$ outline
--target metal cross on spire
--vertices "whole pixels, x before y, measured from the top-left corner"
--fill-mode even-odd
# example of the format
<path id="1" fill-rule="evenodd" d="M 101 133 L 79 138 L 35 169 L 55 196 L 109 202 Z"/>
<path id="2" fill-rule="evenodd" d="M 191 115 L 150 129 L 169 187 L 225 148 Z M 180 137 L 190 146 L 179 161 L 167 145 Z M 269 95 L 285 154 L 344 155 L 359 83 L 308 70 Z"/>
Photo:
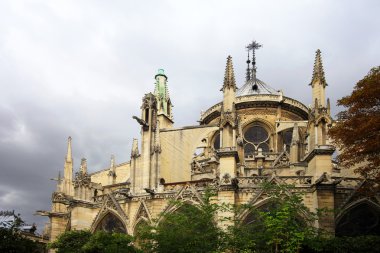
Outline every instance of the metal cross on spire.
<path id="1" fill-rule="evenodd" d="M 256 50 L 263 46 L 262 45 L 258 43 L 254 40 L 250 44 L 246 46 L 248 53 L 249 56 L 249 53 L 252 49 L 252 79 L 256 79 L 256 65 L 255 50 Z M 247 62 L 248 64 L 248 61 Z"/>

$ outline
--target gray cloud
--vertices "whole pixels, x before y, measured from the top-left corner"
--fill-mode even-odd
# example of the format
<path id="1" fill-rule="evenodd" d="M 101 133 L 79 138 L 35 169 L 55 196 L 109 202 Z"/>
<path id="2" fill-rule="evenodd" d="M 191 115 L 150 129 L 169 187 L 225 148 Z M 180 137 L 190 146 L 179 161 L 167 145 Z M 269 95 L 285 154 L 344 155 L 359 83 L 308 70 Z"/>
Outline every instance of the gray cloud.
<path id="1" fill-rule="evenodd" d="M 238 84 L 243 85 L 246 53 L 243 47 L 254 38 L 265 46 L 257 52 L 258 76 L 274 88 L 283 90 L 286 95 L 297 99 L 306 104 L 311 103 L 310 83 L 315 50 L 321 48 L 328 85 L 327 94 L 333 105 L 338 98 L 350 93 L 355 83 L 365 75 L 371 67 L 378 65 L 380 36 L 377 31 L 380 24 L 378 1 L 163 1 L 11 1 L 0 2 L 0 209 L 14 209 L 21 214 L 27 222 L 37 221 L 41 228 L 45 220 L 31 215 L 38 209 L 49 209 L 51 192 L 56 188 L 51 180 L 63 166 L 67 136 L 72 135 L 76 169 L 81 157 L 87 157 L 91 171 L 104 168 L 108 165 L 110 155 L 115 154 L 118 162 L 128 160 L 132 137 L 139 137 L 139 128 L 130 116 L 140 114 L 139 108 L 143 94 L 153 90 L 153 77 L 158 68 L 164 68 L 169 78 L 169 88 L 174 107 L 176 126 L 196 124 L 200 112 L 218 102 L 223 97 L 220 92 L 227 55 L 232 55 Z M 340 109 L 333 106 L 334 114 Z"/>

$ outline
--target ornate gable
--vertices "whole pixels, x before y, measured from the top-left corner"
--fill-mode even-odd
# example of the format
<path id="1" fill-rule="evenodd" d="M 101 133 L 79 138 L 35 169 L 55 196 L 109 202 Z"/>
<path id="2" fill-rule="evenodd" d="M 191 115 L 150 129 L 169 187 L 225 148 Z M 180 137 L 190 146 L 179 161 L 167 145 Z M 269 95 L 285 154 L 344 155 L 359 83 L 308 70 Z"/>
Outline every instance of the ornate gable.
<path id="1" fill-rule="evenodd" d="M 135 221 L 135 223 L 137 223 L 139 219 L 143 219 L 150 222 L 152 221 L 152 218 L 149 209 L 148 209 L 144 200 L 141 200 L 138 208 L 134 219 Z"/>
<path id="2" fill-rule="evenodd" d="M 128 220 L 128 217 L 124 212 L 117 201 L 112 194 L 107 194 L 103 201 L 102 205 L 92 224 L 92 230 L 94 230 L 98 222 L 109 212 L 111 212 L 118 215 L 126 224 Z"/>

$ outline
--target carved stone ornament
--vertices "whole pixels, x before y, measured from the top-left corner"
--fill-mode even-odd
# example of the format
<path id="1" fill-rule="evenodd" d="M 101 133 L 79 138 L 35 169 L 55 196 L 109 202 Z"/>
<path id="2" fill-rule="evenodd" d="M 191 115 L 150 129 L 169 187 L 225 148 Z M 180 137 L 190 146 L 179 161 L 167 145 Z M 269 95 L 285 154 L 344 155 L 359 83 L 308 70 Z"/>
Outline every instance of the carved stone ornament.
<path id="1" fill-rule="evenodd" d="M 231 182 L 231 177 L 229 173 L 225 173 L 227 174 L 224 174 L 222 180 L 221 179 L 222 183 L 223 184 L 230 184 Z"/>
<path id="2" fill-rule="evenodd" d="M 75 188 L 80 186 L 89 187 L 89 186 L 91 182 L 91 177 L 86 173 L 84 173 L 80 171 L 75 173 L 75 178 L 73 182 Z"/>
<path id="3" fill-rule="evenodd" d="M 72 198 L 70 198 L 63 193 L 61 192 L 53 192 L 52 197 L 52 202 L 67 204 L 69 204 L 71 199 Z"/>

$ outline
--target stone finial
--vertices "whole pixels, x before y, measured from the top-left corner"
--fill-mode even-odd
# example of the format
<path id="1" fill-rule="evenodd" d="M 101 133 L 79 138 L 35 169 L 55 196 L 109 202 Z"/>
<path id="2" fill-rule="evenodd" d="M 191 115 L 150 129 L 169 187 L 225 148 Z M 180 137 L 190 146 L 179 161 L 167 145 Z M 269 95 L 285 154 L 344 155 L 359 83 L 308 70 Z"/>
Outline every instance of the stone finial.
<path id="1" fill-rule="evenodd" d="M 66 155 L 66 162 L 72 162 L 72 149 L 71 145 L 72 139 L 70 135 L 68 138 L 67 154 Z"/>
<path id="2" fill-rule="evenodd" d="M 112 168 L 110 169 L 115 168 L 115 156 L 113 155 L 111 155 L 110 164 L 110 168 Z"/>
<path id="3" fill-rule="evenodd" d="M 236 85 L 234 73 L 232 59 L 232 57 L 230 56 L 227 57 L 227 62 L 226 66 L 224 79 L 222 91 L 223 90 L 227 88 L 234 88 L 232 89 L 236 90 Z"/>
<path id="4" fill-rule="evenodd" d="M 58 184 L 60 184 L 62 180 L 61 171 L 58 171 L 58 175 L 57 180 Z"/>
<path id="5" fill-rule="evenodd" d="M 331 107 L 330 104 L 330 100 L 331 99 L 327 98 L 327 112 L 329 116 L 330 114 Z"/>
<path id="6" fill-rule="evenodd" d="M 80 168 L 80 172 L 84 174 L 87 173 L 87 162 L 86 158 L 82 158 L 81 161 Z"/>
<path id="7" fill-rule="evenodd" d="M 313 72 L 312 80 L 310 84 L 311 86 L 315 86 L 313 85 L 317 82 L 321 83 L 319 84 L 324 86 L 323 87 L 327 86 L 326 79 L 325 81 L 325 76 L 323 68 L 321 53 L 322 52 L 318 49 L 316 52 L 314 67 Z"/>
<path id="8" fill-rule="evenodd" d="M 138 141 L 137 139 L 133 139 L 131 154 L 131 158 L 137 158 L 139 156 Z"/>

